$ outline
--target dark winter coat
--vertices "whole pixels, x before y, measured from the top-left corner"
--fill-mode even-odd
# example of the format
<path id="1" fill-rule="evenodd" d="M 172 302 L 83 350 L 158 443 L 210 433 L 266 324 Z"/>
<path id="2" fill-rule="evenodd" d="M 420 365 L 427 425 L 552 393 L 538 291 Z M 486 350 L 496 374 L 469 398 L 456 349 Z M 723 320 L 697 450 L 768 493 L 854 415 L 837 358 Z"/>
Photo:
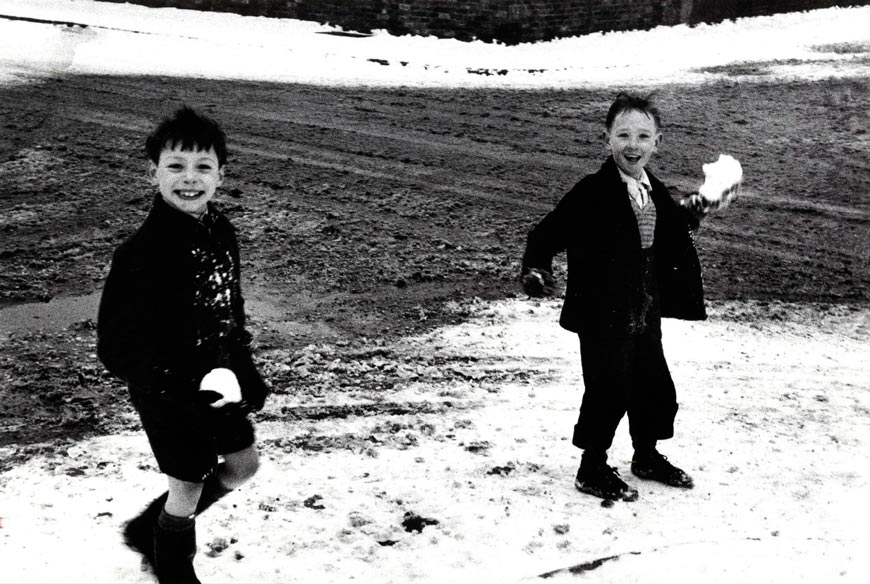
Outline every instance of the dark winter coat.
<path id="1" fill-rule="evenodd" d="M 560 319 L 560 326 L 583 335 L 625 336 L 629 333 L 644 296 L 641 242 L 636 216 L 631 207 L 630 199 L 613 158 L 609 157 L 598 172 L 585 177 L 566 194 L 554 210 L 547 215 L 529 232 L 523 263 L 524 271 L 535 268 L 552 272 L 552 258 L 563 250 L 567 250 L 568 272 L 565 299 Z M 700 265 L 694 244 L 692 230 L 697 224 L 686 211 L 672 200 L 665 186 L 647 170 L 652 187 L 651 195 L 657 214 L 653 248 L 662 316 L 690 320 L 706 319 Z"/>
<path id="2" fill-rule="evenodd" d="M 261 407 L 268 391 L 253 362 L 250 349 L 250 336 L 245 329 L 244 303 L 240 288 L 239 253 L 235 230 L 226 217 L 210 204 L 207 218 L 203 222 L 171 207 L 158 195 L 148 216 L 140 228 L 115 251 L 100 303 L 98 322 L 98 356 L 109 371 L 143 392 L 158 394 L 167 399 L 193 400 L 202 377 L 213 368 L 226 367 L 234 371 L 241 387 L 246 408 L 257 409 Z M 199 267 L 193 256 L 195 249 L 211 249 L 231 259 L 229 289 L 231 314 L 225 317 L 231 324 L 217 335 L 195 303 Z"/>

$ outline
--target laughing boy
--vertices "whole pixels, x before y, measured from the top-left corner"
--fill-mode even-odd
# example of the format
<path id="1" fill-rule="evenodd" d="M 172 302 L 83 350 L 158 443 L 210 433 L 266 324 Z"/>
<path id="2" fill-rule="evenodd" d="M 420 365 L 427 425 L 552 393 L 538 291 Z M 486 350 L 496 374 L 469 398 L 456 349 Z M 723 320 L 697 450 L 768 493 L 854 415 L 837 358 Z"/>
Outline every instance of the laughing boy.
<path id="1" fill-rule="evenodd" d="M 192 562 L 196 551 L 195 516 L 257 472 L 258 458 L 253 427 L 246 414 L 263 406 L 268 390 L 252 360 L 240 284 L 239 251 L 234 227 L 211 202 L 224 177 L 227 154 L 224 133 L 216 123 L 185 106 L 160 124 L 146 140 L 150 181 L 157 191 L 151 211 L 139 229 L 116 250 L 102 296 L 98 320 L 98 356 L 109 371 L 125 381 L 159 467 L 168 479 L 168 490 L 124 527 L 125 542 L 151 564 L 160 583 L 198 583 Z"/>
<path id="2" fill-rule="evenodd" d="M 605 146 L 609 155 L 599 171 L 582 179 L 528 234 L 521 279 L 527 294 L 538 296 L 553 291 L 552 260 L 555 255 L 567 249 L 568 272 L 565 298 L 560 320 L 561 326 L 579 335 L 584 391 L 572 443 L 584 451 L 574 484 L 579 491 L 608 500 L 635 500 L 638 495 L 606 461 L 619 422 L 627 413 L 634 454 L 630 472 L 643 479 L 657 481 L 676 488 L 693 488 L 692 478 L 657 451 L 657 442 L 672 437 L 678 405 L 675 388 L 662 350 L 661 317 L 701 320 L 706 318 L 699 260 L 694 246 L 692 232 L 708 209 L 696 204 L 681 206 L 672 200 L 667 189 L 646 167 L 661 142 L 660 112 L 648 98 L 619 93 L 605 118 Z"/>

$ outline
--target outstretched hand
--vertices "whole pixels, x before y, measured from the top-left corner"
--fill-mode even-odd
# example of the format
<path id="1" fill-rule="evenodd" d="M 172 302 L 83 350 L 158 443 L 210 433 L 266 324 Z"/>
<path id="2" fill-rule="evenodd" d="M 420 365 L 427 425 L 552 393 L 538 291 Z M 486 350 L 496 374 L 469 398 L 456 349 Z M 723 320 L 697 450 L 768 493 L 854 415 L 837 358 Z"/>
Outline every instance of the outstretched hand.
<path id="1" fill-rule="evenodd" d="M 732 200 L 737 197 L 740 187 L 740 183 L 734 183 L 723 190 L 720 196 L 710 199 L 699 193 L 693 194 L 681 200 L 680 204 L 699 222 L 711 212 L 727 207 Z"/>
<path id="2" fill-rule="evenodd" d="M 555 279 L 549 271 L 535 268 L 529 268 L 528 271 L 521 276 L 521 282 L 525 293 L 532 297 L 552 296 L 555 292 Z"/>

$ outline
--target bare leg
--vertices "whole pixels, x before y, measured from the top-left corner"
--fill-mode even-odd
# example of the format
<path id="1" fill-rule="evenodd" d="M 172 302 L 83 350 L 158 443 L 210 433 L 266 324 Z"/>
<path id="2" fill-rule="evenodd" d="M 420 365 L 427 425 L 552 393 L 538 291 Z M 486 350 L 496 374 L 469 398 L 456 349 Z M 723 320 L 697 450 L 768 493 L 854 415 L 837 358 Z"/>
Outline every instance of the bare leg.
<path id="1" fill-rule="evenodd" d="M 184 481 L 171 477 L 167 476 L 169 485 L 168 498 L 164 507 L 165 511 L 171 515 L 178 517 L 188 517 L 194 515 L 203 487 L 203 482 L 192 482 Z"/>

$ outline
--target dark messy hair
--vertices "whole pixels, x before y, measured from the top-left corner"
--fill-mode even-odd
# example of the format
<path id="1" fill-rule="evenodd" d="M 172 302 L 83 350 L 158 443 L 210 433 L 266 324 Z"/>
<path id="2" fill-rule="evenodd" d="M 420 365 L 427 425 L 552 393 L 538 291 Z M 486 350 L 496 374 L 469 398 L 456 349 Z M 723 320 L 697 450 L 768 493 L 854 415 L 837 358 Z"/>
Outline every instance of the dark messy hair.
<path id="1" fill-rule="evenodd" d="M 164 119 L 146 139 L 145 147 L 149 159 L 157 165 L 161 151 L 165 148 L 175 149 L 181 143 L 181 150 L 200 151 L 214 149 L 220 166 L 225 165 L 227 157 L 225 134 L 214 120 L 199 114 L 190 107 L 185 105 L 179 109 L 170 117 Z"/>
<path id="2" fill-rule="evenodd" d="M 638 111 L 652 117 L 657 129 L 661 128 L 661 123 L 660 112 L 653 102 L 653 94 L 650 94 L 645 97 L 630 94 L 626 92 L 620 92 L 616 97 L 607 114 L 605 122 L 609 131 L 615 119 L 618 115 L 626 111 Z"/>

